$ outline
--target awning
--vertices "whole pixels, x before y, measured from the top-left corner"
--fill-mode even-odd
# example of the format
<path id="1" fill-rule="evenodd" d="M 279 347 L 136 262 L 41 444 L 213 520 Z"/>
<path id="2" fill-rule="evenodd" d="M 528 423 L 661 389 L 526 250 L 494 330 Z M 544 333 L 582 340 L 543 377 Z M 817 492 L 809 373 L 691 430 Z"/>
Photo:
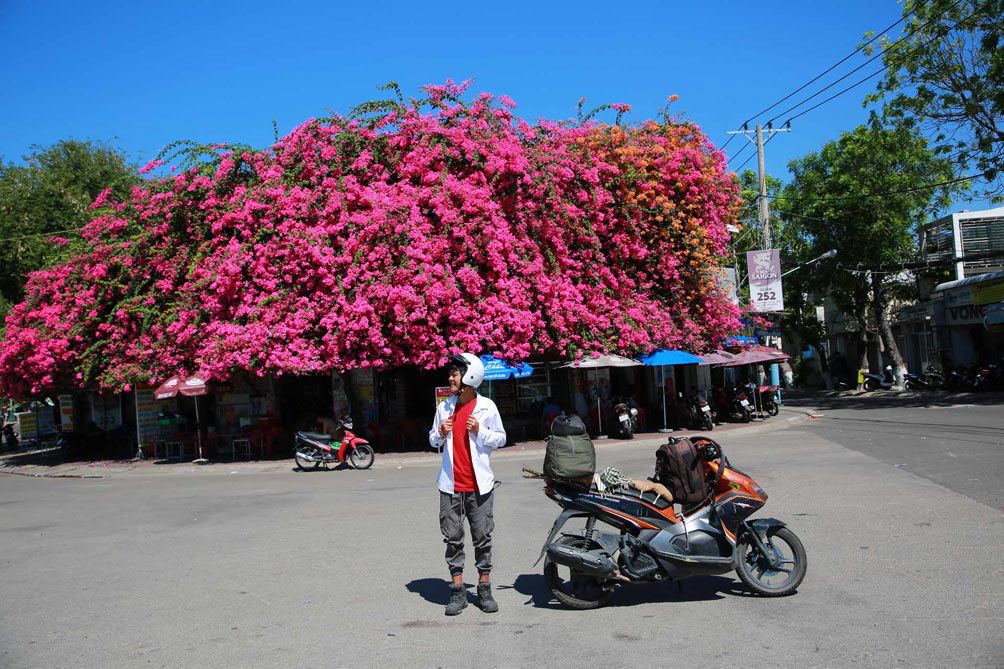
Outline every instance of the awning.
<path id="1" fill-rule="evenodd" d="M 937 285 L 933 292 L 941 292 L 952 289 L 967 286 L 976 285 L 987 282 L 1004 279 L 1004 271 L 997 271 L 984 274 L 977 275 L 957 280 L 942 283 Z"/>

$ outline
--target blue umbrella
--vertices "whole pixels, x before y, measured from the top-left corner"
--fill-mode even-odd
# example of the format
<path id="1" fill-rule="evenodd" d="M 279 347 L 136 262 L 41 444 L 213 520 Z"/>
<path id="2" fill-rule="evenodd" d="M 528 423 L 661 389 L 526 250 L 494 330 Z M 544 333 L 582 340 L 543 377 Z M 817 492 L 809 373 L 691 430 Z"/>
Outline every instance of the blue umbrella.
<path id="1" fill-rule="evenodd" d="M 529 377 L 533 372 L 532 366 L 525 362 L 512 365 L 491 355 L 482 355 L 481 359 L 485 366 L 485 370 L 484 381 L 493 381 L 506 380 L 512 378 L 519 379 Z"/>
<path id="2" fill-rule="evenodd" d="M 673 350 L 661 349 L 638 359 L 646 365 L 662 367 L 671 365 L 686 364 L 698 364 L 703 362 L 702 358 L 683 351 Z M 662 377 L 663 409 L 664 427 L 667 423 L 667 416 L 665 382 L 665 373 L 662 369 Z M 660 432 L 672 432 L 669 428 L 665 427 Z"/>
<path id="3" fill-rule="evenodd" d="M 684 364 L 699 364 L 703 362 L 702 358 L 683 351 L 675 350 L 660 349 L 652 353 L 639 358 L 640 361 L 649 366 L 660 366 Z"/>

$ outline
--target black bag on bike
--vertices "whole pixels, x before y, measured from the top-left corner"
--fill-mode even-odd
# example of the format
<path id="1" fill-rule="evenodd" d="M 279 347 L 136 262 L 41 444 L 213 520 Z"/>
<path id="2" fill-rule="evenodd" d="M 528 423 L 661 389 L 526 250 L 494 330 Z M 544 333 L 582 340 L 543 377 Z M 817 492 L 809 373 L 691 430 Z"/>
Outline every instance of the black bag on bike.
<path id="1" fill-rule="evenodd" d="M 550 435 L 547 440 L 543 470 L 544 475 L 548 477 L 574 479 L 593 476 L 596 466 L 595 449 L 583 422 L 577 415 L 560 415 L 552 422 Z"/>
<path id="2" fill-rule="evenodd" d="M 670 437 L 667 443 L 660 446 L 656 453 L 655 480 L 667 487 L 671 492 L 674 500 L 684 506 L 695 505 L 711 495 L 712 489 L 704 463 L 694 443 L 688 439 L 679 439 Z"/>

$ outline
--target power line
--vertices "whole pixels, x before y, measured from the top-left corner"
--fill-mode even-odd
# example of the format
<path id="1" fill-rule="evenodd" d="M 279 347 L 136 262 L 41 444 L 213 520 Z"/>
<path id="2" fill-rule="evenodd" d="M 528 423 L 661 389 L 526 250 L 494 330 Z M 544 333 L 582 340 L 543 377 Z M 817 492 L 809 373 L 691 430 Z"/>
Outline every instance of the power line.
<path id="1" fill-rule="evenodd" d="M 829 200 L 849 200 L 875 198 L 879 198 L 919 191 L 927 189 L 936 188 L 975 179 L 984 178 L 988 173 L 977 174 L 959 177 L 953 179 L 935 183 L 921 185 L 916 187 L 893 191 L 885 191 L 855 195 L 837 196 L 826 196 L 811 199 L 815 202 Z M 768 198 L 775 201 L 780 200 L 791 200 L 792 198 L 781 195 Z"/>
<path id="2" fill-rule="evenodd" d="M 847 78 L 882 56 L 887 52 L 885 48 L 860 65 L 801 101 L 776 115 L 769 120 L 768 124 L 796 109 Z M 811 111 L 843 94 L 883 72 L 891 66 L 885 65 L 880 69 L 802 112 L 787 119 L 786 123 Z M 932 18 L 921 27 L 916 28 L 892 43 L 891 48 L 911 37 L 922 29 L 934 23 L 962 2 L 958 0 L 942 14 Z M 935 40 L 944 37 L 944 35 L 936 35 L 922 44 L 912 48 L 923 48 Z M 955 23 L 948 31 L 976 14 L 978 10 Z"/>
<path id="3" fill-rule="evenodd" d="M 880 38 L 905 20 L 910 15 L 908 13 L 875 35 L 872 39 L 865 43 L 809 81 L 787 95 L 744 121 L 743 125 L 747 124 L 751 121 L 787 100 L 817 81 L 824 76 L 829 73 Z"/>
<path id="4" fill-rule="evenodd" d="M 740 125 L 744 125 L 743 126 L 792 97 L 820 79 L 872 44 L 908 18 L 912 12 L 905 14 L 899 19 L 877 33 L 867 42 L 859 46 L 853 51 L 804 84 L 792 91 L 788 94 L 750 117 Z M 719 149 L 722 150 L 729 145 L 734 138 L 732 134 Z"/>

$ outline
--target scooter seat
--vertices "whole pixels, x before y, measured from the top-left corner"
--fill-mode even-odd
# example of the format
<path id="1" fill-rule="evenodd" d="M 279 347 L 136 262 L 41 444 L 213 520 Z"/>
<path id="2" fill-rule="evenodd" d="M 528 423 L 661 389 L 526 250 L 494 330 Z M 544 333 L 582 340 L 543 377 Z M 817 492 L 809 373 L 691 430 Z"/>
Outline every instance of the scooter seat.
<path id="1" fill-rule="evenodd" d="M 653 505 L 660 510 L 672 507 L 673 504 L 665 498 L 652 492 L 645 493 L 631 488 L 625 488 L 617 490 L 616 494 L 622 496 L 636 498 Z"/>
<path id="2" fill-rule="evenodd" d="M 315 441 L 321 441 L 319 442 L 329 443 L 332 439 L 331 435 L 326 434 L 322 433 L 306 432 L 301 431 L 296 434 L 301 437 Z"/>

